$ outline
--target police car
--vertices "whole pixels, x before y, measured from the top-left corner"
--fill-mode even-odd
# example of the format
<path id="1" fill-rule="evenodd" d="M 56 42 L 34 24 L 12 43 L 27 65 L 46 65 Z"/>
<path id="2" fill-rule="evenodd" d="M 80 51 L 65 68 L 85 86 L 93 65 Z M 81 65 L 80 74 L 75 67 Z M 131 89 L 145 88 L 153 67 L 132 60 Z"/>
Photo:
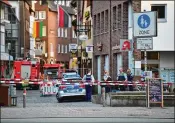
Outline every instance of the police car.
<path id="1" fill-rule="evenodd" d="M 65 100 L 83 99 L 84 100 L 86 95 L 85 86 L 86 85 L 82 84 L 78 83 L 82 81 L 82 79 L 78 73 L 76 72 L 65 72 L 64 74 L 63 72 L 62 84 L 58 86 L 56 87 L 58 87 L 58 91 L 56 95 L 56 97 L 59 103 L 64 101 Z"/>

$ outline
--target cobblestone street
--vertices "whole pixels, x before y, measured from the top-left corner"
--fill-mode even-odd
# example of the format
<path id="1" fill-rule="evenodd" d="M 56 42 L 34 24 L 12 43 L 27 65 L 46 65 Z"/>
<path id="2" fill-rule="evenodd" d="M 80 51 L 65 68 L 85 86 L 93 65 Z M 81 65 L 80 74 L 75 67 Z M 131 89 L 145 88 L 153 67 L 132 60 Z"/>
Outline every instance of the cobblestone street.
<path id="1" fill-rule="evenodd" d="M 1 117 L 4 118 L 32 118 L 49 117 L 47 118 L 56 117 L 135 117 L 156 118 L 174 118 L 174 108 L 172 107 L 166 107 L 162 109 L 158 107 L 153 108 L 149 109 L 144 107 L 102 107 L 102 105 L 96 104 L 94 104 L 90 102 L 78 101 L 80 102 L 69 102 L 57 103 L 55 96 L 40 97 L 39 91 L 29 90 L 27 92 L 27 101 L 26 108 L 23 108 L 22 101 L 22 91 L 17 91 L 18 99 L 18 106 L 16 107 L 5 107 L 1 108 Z"/>
<path id="2" fill-rule="evenodd" d="M 93 104 L 90 102 L 80 101 L 82 100 L 78 101 L 66 101 L 62 103 L 58 103 L 55 95 L 50 96 L 40 97 L 40 93 L 39 90 L 27 90 L 26 101 L 26 105 L 28 108 L 35 107 L 102 107 L 102 106 L 97 104 Z M 23 92 L 18 90 L 17 92 L 18 100 L 18 106 L 16 107 L 23 107 Z"/>

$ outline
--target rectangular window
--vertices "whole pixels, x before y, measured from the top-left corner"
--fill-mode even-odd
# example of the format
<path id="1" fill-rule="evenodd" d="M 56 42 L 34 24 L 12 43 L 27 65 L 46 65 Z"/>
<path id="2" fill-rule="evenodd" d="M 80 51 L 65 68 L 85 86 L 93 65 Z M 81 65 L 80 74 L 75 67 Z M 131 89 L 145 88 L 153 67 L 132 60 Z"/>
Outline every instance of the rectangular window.
<path id="1" fill-rule="evenodd" d="M 162 4 L 158 5 L 151 5 L 151 11 L 157 11 L 158 20 L 166 20 L 166 5 L 165 4 L 161 5 Z"/>
<path id="2" fill-rule="evenodd" d="M 89 28 L 90 30 L 88 32 L 88 39 L 91 39 L 91 27 Z M 92 20 L 88 21 L 88 25 L 90 26 L 91 25 L 91 21 Z"/>
<path id="3" fill-rule="evenodd" d="M 100 12 L 97 16 L 97 34 L 101 33 L 100 32 Z"/>
<path id="4" fill-rule="evenodd" d="M 159 52 L 147 52 L 147 60 L 159 60 Z M 144 60 L 144 52 L 141 52 L 141 59 Z"/>
<path id="5" fill-rule="evenodd" d="M 62 52 L 61 51 L 61 47 L 59 43 L 58 45 L 58 53 Z"/>
<path id="6" fill-rule="evenodd" d="M 86 0 L 87 2 L 87 7 L 89 7 L 91 3 L 91 0 Z"/>
<path id="7" fill-rule="evenodd" d="M 116 26 L 116 18 L 117 20 L 116 15 L 116 6 L 114 6 L 113 9 L 113 29 L 114 31 L 117 27 Z"/>
<path id="8" fill-rule="evenodd" d="M 128 30 L 128 2 L 124 2 L 123 5 L 123 19 L 124 17 L 123 21 L 123 25 L 122 23 L 123 27 L 122 26 L 123 30 L 122 28 L 123 31 L 123 38 L 127 39 L 128 38 L 128 34 L 126 30 Z"/>
<path id="9" fill-rule="evenodd" d="M 105 10 L 105 32 L 109 31 L 108 30 L 108 10 Z"/>
<path id="10" fill-rule="evenodd" d="M 121 5 L 118 5 L 118 24 L 117 22 L 118 29 L 121 29 Z"/>
<path id="11" fill-rule="evenodd" d="M 1 12 L 0 10 L 1 14 L 1 18 L 0 19 L 5 19 L 5 11 L 3 7 L 1 10 L 0 8 Z M 1 5 L 1 7 L 2 7 L 2 6 Z"/>
<path id="12" fill-rule="evenodd" d="M 62 0 L 61 3 L 61 5 L 65 6 L 65 0 Z"/>
<path id="13" fill-rule="evenodd" d="M 104 31 L 104 12 L 102 12 L 101 15 L 101 33 L 105 32 Z"/>
<path id="14" fill-rule="evenodd" d="M 61 53 L 64 53 L 64 45 L 62 45 L 61 49 Z"/>
<path id="15" fill-rule="evenodd" d="M 65 27 L 64 32 L 64 37 L 67 38 L 67 29 Z"/>
<path id="16" fill-rule="evenodd" d="M 67 49 L 68 51 L 67 46 L 67 45 L 65 45 L 65 53 L 67 53 Z"/>
<path id="17" fill-rule="evenodd" d="M 65 29 L 61 28 L 61 37 L 64 37 L 64 30 Z"/>
<path id="18" fill-rule="evenodd" d="M 61 31 L 59 27 L 58 30 L 58 37 L 61 37 Z"/>
<path id="19" fill-rule="evenodd" d="M 17 22 L 16 17 L 14 14 L 16 14 L 16 8 L 8 8 L 8 19 L 12 24 L 16 24 L 16 20 Z"/>
<path id="20" fill-rule="evenodd" d="M 43 36 L 46 36 L 46 26 L 43 26 Z"/>
<path id="21" fill-rule="evenodd" d="M 72 29 L 72 38 L 76 38 L 76 34 L 74 29 Z"/>
<path id="22" fill-rule="evenodd" d="M 1 45 L 5 45 L 5 33 L 2 33 L 1 31 Z"/>
<path id="23" fill-rule="evenodd" d="M 46 19 L 46 11 L 39 11 L 39 19 Z"/>
<path id="24" fill-rule="evenodd" d="M 36 20 L 39 19 L 39 12 L 37 11 L 35 11 L 35 18 Z"/>
<path id="25" fill-rule="evenodd" d="M 26 26 L 26 31 L 30 32 L 29 31 L 30 26 L 29 21 L 26 20 L 26 24 L 25 22 Z"/>
<path id="26" fill-rule="evenodd" d="M 93 26 L 94 24 L 93 28 L 94 26 L 93 32 L 95 36 L 97 32 L 96 33 L 97 30 L 96 29 L 97 23 L 96 25 L 97 21 L 96 15 L 94 15 L 94 21 Z"/>
<path id="27" fill-rule="evenodd" d="M 70 2 L 70 0 L 66 0 L 66 6 L 69 7 L 70 5 L 71 0 Z"/>

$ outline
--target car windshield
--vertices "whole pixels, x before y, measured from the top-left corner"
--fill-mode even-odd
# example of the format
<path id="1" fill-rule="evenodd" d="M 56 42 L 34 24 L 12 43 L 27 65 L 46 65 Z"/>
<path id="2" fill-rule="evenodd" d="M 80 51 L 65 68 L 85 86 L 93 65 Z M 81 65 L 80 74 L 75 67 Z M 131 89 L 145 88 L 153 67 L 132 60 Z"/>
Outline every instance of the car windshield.
<path id="1" fill-rule="evenodd" d="M 51 79 L 58 79 L 58 69 L 50 68 L 45 70 L 44 71 L 45 76 L 46 75 Z"/>
<path id="2" fill-rule="evenodd" d="M 78 80 L 82 79 L 79 74 L 75 73 L 64 73 L 63 76 L 64 74 L 64 79 L 68 80 L 69 79 L 80 79 Z"/>

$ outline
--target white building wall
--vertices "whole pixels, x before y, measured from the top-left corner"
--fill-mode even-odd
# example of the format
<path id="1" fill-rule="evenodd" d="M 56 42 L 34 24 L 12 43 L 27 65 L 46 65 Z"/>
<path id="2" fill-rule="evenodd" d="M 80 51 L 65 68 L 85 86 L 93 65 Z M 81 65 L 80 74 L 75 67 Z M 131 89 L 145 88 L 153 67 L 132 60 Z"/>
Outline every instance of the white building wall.
<path id="1" fill-rule="evenodd" d="M 141 5 L 141 11 L 147 10 L 145 11 L 151 11 L 151 5 L 154 4 L 166 4 L 166 20 L 167 20 L 166 22 L 162 22 L 158 21 L 158 29 L 157 33 L 158 31 L 158 36 L 153 38 L 153 51 L 174 51 L 174 1 L 146 1 L 142 0 Z"/>
<path id="2" fill-rule="evenodd" d="M 174 69 L 175 65 L 174 67 L 174 52 L 160 52 L 160 68 L 164 68 L 171 69 L 169 68 Z"/>

